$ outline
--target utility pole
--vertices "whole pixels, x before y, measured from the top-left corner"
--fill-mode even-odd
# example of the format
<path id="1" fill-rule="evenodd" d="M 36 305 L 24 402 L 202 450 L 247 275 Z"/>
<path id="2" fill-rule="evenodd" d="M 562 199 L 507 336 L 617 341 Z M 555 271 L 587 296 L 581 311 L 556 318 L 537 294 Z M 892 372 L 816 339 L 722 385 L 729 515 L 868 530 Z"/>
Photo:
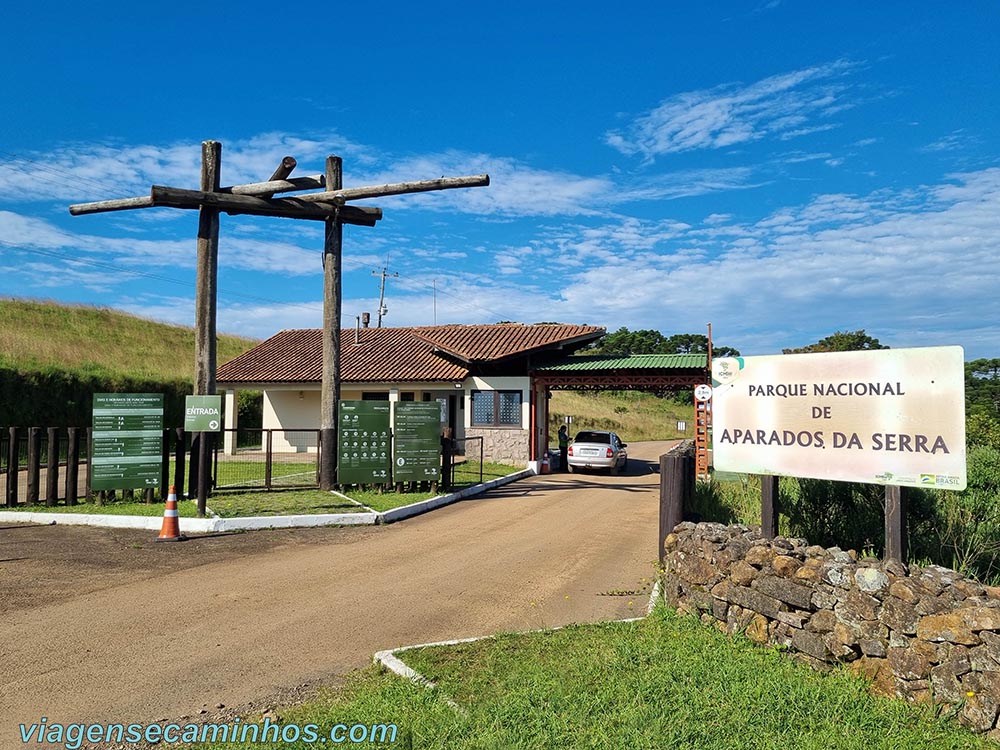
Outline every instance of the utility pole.
<path id="1" fill-rule="evenodd" d="M 323 362 L 321 400 L 320 450 L 325 459 L 320 462 L 320 484 L 323 489 L 331 490 L 336 483 L 337 436 L 340 392 L 340 322 L 342 310 L 342 224 L 336 212 L 333 217 L 325 222 L 323 336 L 322 340 Z M 343 176 L 342 158 L 330 155 L 326 161 L 325 181 L 327 189 L 341 189 Z"/>
<path id="2" fill-rule="evenodd" d="M 377 313 L 378 315 L 377 328 L 381 328 L 383 315 L 387 314 L 387 309 L 384 304 L 385 286 L 385 281 L 387 276 L 392 277 L 399 277 L 398 273 L 389 274 L 387 271 L 387 267 L 383 267 L 382 272 L 372 271 L 372 276 L 381 276 L 380 291 L 380 296 Z"/>

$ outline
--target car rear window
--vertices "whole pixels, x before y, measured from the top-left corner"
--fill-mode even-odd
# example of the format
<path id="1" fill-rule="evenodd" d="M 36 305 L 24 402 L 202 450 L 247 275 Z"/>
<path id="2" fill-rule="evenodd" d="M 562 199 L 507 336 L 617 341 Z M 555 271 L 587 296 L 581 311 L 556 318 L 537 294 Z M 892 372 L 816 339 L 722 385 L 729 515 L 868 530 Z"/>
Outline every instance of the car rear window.
<path id="1" fill-rule="evenodd" d="M 610 444 L 610 433 L 605 432 L 581 431 L 575 436 L 575 442 L 584 443 L 597 443 Z"/>

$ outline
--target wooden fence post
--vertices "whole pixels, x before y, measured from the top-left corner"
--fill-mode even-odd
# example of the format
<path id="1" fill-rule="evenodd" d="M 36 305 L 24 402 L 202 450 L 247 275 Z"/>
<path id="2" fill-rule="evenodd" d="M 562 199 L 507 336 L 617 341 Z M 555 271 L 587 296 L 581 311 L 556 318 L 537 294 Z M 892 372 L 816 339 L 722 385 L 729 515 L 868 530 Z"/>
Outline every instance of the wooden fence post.
<path id="1" fill-rule="evenodd" d="M 183 428 L 176 428 L 175 462 L 174 473 L 174 486 L 176 491 L 183 496 L 184 491 L 186 451 L 186 436 Z"/>
<path id="2" fill-rule="evenodd" d="M 904 562 L 907 553 L 906 518 L 906 498 L 900 486 L 889 485 L 885 487 L 885 545 L 884 559 Z"/>
<path id="3" fill-rule="evenodd" d="M 684 500 L 687 469 L 685 465 L 687 456 L 665 454 L 660 457 L 660 490 L 659 523 L 658 560 L 662 566 L 664 560 L 664 543 L 666 538 L 676 525 L 683 521 L 683 504 Z"/>
<path id="4" fill-rule="evenodd" d="M 778 524 L 779 508 L 778 504 L 779 492 L 779 477 L 771 475 L 761 475 L 761 534 L 766 539 L 773 539 L 778 533 Z"/>
<path id="5" fill-rule="evenodd" d="M 19 428 L 15 427 L 9 427 L 9 434 L 8 453 L 7 462 L 7 479 L 6 486 L 7 492 L 6 503 L 8 507 L 16 507 L 18 504 L 18 483 L 20 466 L 19 463 Z"/>
<path id="6" fill-rule="evenodd" d="M 197 499 L 200 453 L 200 445 L 201 433 L 193 432 L 192 435 L 190 448 L 188 452 L 188 460 L 187 495 L 188 499 Z"/>
<path id="7" fill-rule="evenodd" d="M 169 488 L 169 465 L 171 454 L 170 446 L 171 432 L 170 428 L 164 428 L 162 434 L 161 470 L 160 483 L 160 501 L 163 502 L 167 499 Z"/>
<path id="8" fill-rule="evenodd" d="M 55 506 L 58 500 L 59 456 L 59 438 L 58 429 L 50 427 L 47 430 L 46 488 L 46 505 L 50 507 Z"/>
<path id="9" fill-rule="evenodd" d="M 39 503 L 40 493 L 41 438 L 41 427 L 30 427 L 28 431 L 27 480 L 27 504 L 35 505 Z"/>
<path id="10" fill-rule="evenodd" d="M 65 494 L 67 507 L 77 505 L 78 489 L 78 476 L 80 455 L 79 434 L 79 428 L 71 427 L 67 429 L 67 462 L 65 480 Z"/>
<path id="11" fill-rule="evenodd" d="M 87 444 L 87 458 L 85 480 L 85 502 L 90 502 L 93 495 L 93 428 L 86 428 Z"/>

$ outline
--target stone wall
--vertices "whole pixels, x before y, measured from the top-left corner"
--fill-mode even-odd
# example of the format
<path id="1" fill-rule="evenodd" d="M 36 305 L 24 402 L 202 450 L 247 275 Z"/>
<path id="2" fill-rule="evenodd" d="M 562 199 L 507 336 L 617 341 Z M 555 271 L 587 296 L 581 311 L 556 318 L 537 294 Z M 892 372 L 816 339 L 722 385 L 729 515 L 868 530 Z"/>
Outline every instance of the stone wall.
<path id="1" fill-rule="evenodd" d="M 470 427 L 465 430 L 466 438 L 475 437 L 483 437 L 484 461 L 508 464 L 519 466 L 526 465 L 529 459 L 529 431 L 522 429 L 494 428 L 476 428 Z M 473 458 L 478 447 L 474 442 L 467 442 L 466 447 L 468 458 Z"/>
<path id="2" fill-rule="evenodd" d="M 766 540 L 748 527 L 685 523 L 679 524 L 666 539 L 664 595 L 669 605 L 694 613 L 728 633 L 742 632 L 757 643 L 784 646 L 799 659 L 823 670 L 838 662 L 871 679 L 875 692 L 901 697 L 913 702 L 933 702 L 956 708 L 963 723 L 1000 740 L 1000 589 L 982 585 L 939 566 L 910 569 L 899 563 L 857 558 L 856 552 L 808 545 L 805 540 L 780 538 Z"/>

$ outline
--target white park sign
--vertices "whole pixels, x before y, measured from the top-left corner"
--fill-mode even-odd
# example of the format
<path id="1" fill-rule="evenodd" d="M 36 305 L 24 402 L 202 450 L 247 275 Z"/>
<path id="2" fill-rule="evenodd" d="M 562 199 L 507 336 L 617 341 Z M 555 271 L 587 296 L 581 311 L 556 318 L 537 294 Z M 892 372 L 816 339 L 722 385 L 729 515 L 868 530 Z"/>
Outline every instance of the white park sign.
<path id="1" fill-rule="evenodd" d="M 722 358 L 713 360 L 713 465 L 719 471 L 803 477 L 893 485 L 962 490 L 966 485 L 966 470 L 963 349 L 958 346 L 751 357 Z"/>

